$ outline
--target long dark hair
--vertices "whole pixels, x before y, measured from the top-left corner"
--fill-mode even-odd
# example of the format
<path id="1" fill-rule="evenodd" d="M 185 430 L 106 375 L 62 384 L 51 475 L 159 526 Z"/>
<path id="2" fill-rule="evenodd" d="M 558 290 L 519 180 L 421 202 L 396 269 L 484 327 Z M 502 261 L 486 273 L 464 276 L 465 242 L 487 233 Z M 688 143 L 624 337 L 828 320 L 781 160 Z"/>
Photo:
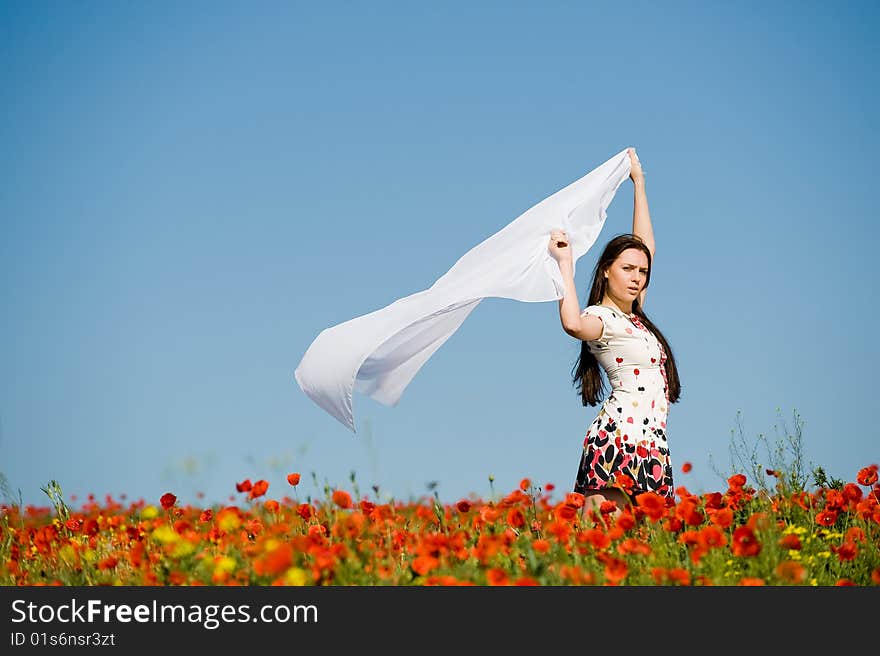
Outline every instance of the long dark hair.
<path id="1" fill-rule="evenodd" d="M 600 304 L 605 295 L 607 283 L 604 273 L 624 250 L 631 248 L 637 248 L 645 253 L 648 260 L 648 269 L 645 285 L 646 289 L 650 282 L 652 259 L 650 251 L 645 243 L 636 234 L 626 233 L 615 237 L 607 244 L 594 269 L 587 306 Z M 601 368 L 595 356 L 589 349 L 587 343 L 582 341 L 580 355 L 573 368 L 573 383 L 577 386 L 584 406 L 594 406 L 604 398 L 604 384 L 601 374 Z M 639 305 L 637 298 L 632 301 L 632 310 L 639 318 L 642 324 L 654 334 L 662 345 L 667 357 L 665 365 L 669 402 L 674 403 L 678 401 L 680 394 L 680 382 L 672 350 L 662 333 L 650 320 Z"/>

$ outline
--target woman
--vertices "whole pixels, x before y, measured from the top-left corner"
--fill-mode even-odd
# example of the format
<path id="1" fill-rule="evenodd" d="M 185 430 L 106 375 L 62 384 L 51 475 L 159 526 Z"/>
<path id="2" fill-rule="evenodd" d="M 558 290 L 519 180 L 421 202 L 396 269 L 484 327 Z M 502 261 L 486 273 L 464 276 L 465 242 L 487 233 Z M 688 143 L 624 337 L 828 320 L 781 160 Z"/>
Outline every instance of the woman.
<path id="1" fill-rule="evenodd" d="M 634 195 L 633 234 L 618 235 L 608 243 L 596 264 L 586 309 L 580 314 L 573 274 L 571 249 L 564 231 L 556 230 L 551 233 L 549 251 L 558 262 L 565 284 L 565 292 L 560 304 L 560 316 L 565 332 L 582 341 L 580 357 L 575 364 L 573 382 L 578 385 L 583 405 L 596 406 L 603 386 L 599 364 L 605 371 L 613 390 L 586 432 L 574 490 L 586 496 L 585 511 L 599 509 L 605 501 L 616 503 L 615 516 L 641 492 L 651 491 L 666 497 L 668 504 L 674 500 L 672 469 L 666 433 L 666 420 L 670 404 L 679 401 L 680 383 L 671 348 L 662 334 L 646 316 L 643 309 L 655 248 L 646 195 L 644 174 L 634 149 L 629 149 Z"/>

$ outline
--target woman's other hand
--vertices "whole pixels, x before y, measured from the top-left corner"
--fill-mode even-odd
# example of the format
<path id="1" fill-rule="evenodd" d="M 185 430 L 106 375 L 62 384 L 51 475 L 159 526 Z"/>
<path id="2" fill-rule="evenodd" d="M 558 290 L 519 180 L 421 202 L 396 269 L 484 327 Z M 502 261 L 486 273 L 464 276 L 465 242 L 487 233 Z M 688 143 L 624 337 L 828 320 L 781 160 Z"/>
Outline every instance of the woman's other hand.
<path id="1" fill-rule="evenodd" d="M 570 243 L 566 232 L 561 230 L 553 230 L 551 233 L 548 248 L 551 255 L 557 262 L 570 261 L 572 257 L 572 253 Z"/>
<path id="2" fill-rule="evenodd" d="M 630 158 L 631 166 L 630 178 L 635 182 L 644 181 L 644 172 L 638 157 L 634 148 L 628 148 L 628 153 Z"/>

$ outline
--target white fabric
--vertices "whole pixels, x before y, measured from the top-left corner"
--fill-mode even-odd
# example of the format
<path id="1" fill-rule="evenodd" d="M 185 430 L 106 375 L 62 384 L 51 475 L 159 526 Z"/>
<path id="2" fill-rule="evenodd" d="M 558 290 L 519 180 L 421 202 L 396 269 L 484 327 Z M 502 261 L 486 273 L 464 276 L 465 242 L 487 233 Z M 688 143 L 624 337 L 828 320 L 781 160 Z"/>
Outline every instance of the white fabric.
<path id="1" fill-rule="evenodd" d="M 542 302 L 564 298 L 564 287 L 559 265 L 547 250 L 551 230 L 562 229 L 568 233 L 574 263 L 594 244 L 604 224 L 607 209 L 617 190 L 630 173 L 630 159 L 625 149 L 584 176 L 536 204 L 502 229 L 465 253 L 451 269 L 426 290 L 402 298 L 383 308 L 323 330 L 310 345 L 294 373 L 297 383 L 314 402 L 356 433 L 352 405 L 352 390 L 356 389 L 387 406 L 396 406 L 405 388 L 433 353 L 454 333 L 484 297 L 498 297 L 527 302 Z"/>

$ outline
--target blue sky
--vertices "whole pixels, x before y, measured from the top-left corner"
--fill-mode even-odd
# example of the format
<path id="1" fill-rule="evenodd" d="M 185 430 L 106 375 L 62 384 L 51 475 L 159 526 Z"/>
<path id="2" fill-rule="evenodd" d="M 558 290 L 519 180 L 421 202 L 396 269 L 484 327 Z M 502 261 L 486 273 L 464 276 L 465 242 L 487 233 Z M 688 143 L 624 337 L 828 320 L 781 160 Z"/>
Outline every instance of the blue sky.
<path id="1" fill-rule="evenodd" d="M 270 498 L 288 493 L 286 473 L 302 472 L 301 497 L 331 486 L 379 488 L 381 498 L 419 498 L 433 481 L 444 502 L 495 491 L 508 492 L 525 476 L 567 492 L 573 484 L 584 434 L 599 408 L 582 406 L 569 378 L 580 344 L 561 330 L 557 304 L 487 298 L 417 374 L 394 409 L 355 392 L 355 435 L 307 398 L 292 373 L 319 331 L 427 288 L 464 253 L 529 208 L 628 146 L 636 146 L 645 169 L 657 249 L 645 310 L 670 342 L 679 367 L 683 392 L 666 425 L 678 484 L 699 492 L 720 489 L 732 436 L 777 438 L 801 420 L 805 459 L 846 480 L 879 458 L 874 384 L 878 368 L 875 249 L 880 233 L 875 209 L 878 6 L 870 2 L 810 3 L 423 3 L 48 3 L 2 2 L 0 6 L 0 309 L 0 472 L 27 503 L 45 503 L 40 486 L 56 478 L 67 495 L 121 495 L 155 502 L 168 490 L 187 502 L 226 502 L 242 479 L 268 479 Z M 577 263 L 576 285 L 583 307 L 594 261 L 607 239 L 632 228 L 632 184 L 619 188 L 598 241 Z"/>

